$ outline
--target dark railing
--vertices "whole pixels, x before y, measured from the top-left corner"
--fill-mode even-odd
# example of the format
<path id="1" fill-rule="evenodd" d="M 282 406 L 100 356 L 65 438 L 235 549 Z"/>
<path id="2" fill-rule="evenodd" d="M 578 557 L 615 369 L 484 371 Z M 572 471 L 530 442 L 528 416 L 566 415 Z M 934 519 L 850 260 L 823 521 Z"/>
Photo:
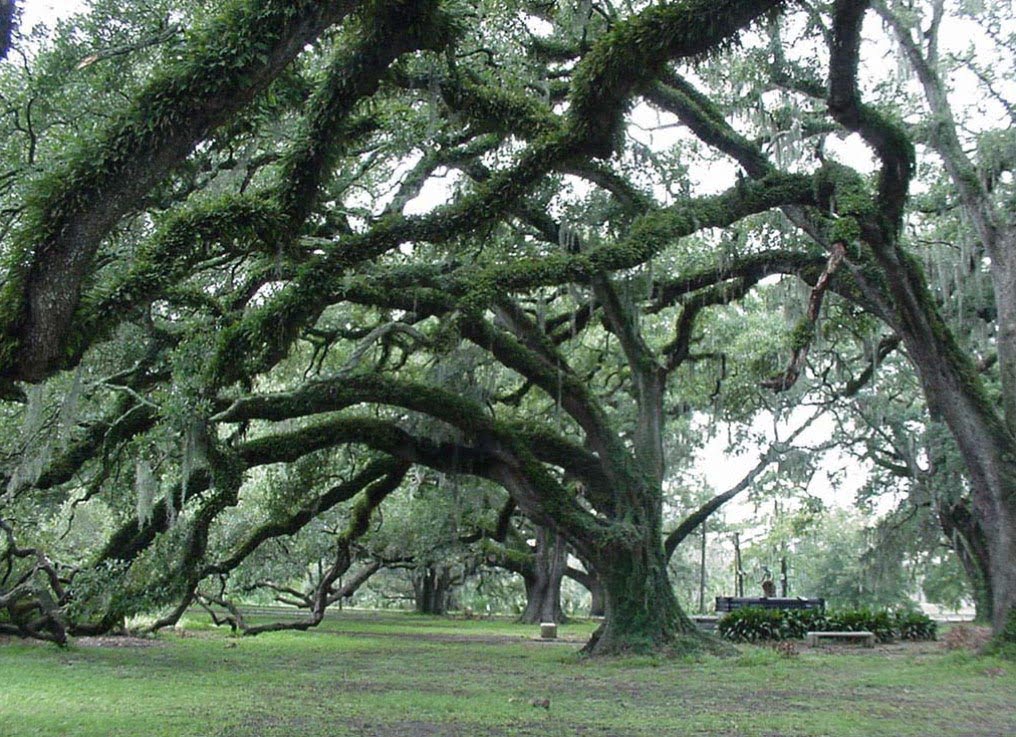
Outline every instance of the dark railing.
<path id="1" fill-rule="evenodd" d="M 781 597 L 739 597 L 717 596 L 715 600 L 715 612 L 729 612 L 749 606 L 771 609 L 816 609 L 823 612 L 825 608 L 825 598 Z"/>

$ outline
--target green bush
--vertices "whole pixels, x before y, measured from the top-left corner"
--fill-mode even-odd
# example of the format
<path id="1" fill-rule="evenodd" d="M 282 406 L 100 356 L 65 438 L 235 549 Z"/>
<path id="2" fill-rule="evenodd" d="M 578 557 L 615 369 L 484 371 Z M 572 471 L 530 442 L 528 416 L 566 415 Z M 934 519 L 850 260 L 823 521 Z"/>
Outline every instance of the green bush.
<path id="1" fill-rule="evenodd" d="M 746 607 L 731 612 L 720 619 L 717 625 L 718 634 L 725 639 L 736 642 L 759 642 L 801 639 L 810 631 L 868 631 L 873 633 L 879 642 L 888 642 L 898 638 L 906 640 L 922 640 L 935 639 L 936 625 L 930 618 L 919 612 L 904 610 L 897 611 L 861 609 L 843 610 L 826 614 L 817 610 L 790 610 L 768 609 L 761 607 Z"/>
<path id="2" fill-rule="evenodd" d="M 902 609 L 895 612 L 895 628 L 898 638 L 904 640 L 936 640 L 937 624 L 924 613 L 916 611 Z"/>
<path id="3" fill-rule="evenodd" d="M 783 625 L 782 629 L 783 639 L 803 639 L 808 631 L 824 631 L 830 629 L 828 625 L 828 619 L 824 612 L 816 609 L 800 609 L 798 610 L 781 610 L 783 617 Z"/>
<path id="4" fill-rule="evenodd" d="M 832 613 L 828 616 L 828 631 L 840 631 L 849 632 L 868 631 L 874 634 L 878 642 L 888 642 L 893 640 L 895 636 L 894 616 L 890 612 L 885 610 L 875 611 L 865 608 L 845 610 Z"/>
<path id="5" fill-rule="evenodd" d="M 737 642 L 757 642 L 784 639 L 782 634 L 783 614 L 782 610 L 768 609 L 760 607 L 744 607 L 731 612 L 721 618 L 717 624 L 717 631 L 722 638 Z"/>

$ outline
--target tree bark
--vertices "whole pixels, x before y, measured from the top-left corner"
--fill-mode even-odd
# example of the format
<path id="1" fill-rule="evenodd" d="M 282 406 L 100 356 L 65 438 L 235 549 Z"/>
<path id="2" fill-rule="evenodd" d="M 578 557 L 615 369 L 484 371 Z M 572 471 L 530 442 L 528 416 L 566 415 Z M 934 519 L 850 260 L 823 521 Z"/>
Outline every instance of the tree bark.
<path id="1" fill-rule="evenodd" d="M 971 513 L 969 505 L 965 499 L 956 503 L 943 506 L 938 513 L 939 522 L 942 529 L 959 560 L 974 593 L 975 622 L 991 623 L 992 618 L 993 595 L 991 583 L 989 546 L 982 529 Z"/>
<path id="2" fill-rule="evenodd" d="M 593 573 L 568 567 L 564 573 L 587 589 L 590 594 L 590 600 L 589 617 L 605 617 L 606 598 L 603 586 L 598 577 Z M 583 561 L 586 568 L 591 568 L 587 561 Z"/>
<path id="3" fill-rule="evenodd" d="M 451 597 L 452 579 L 451 569 L 447 565 L 429 564 L 417 569 L 413 576 L 415 611 L 420 614 L 443 615 L 448 612 Z"/>
<path id="4" fill-rule="evenodd" d="M 702 636 L 695 625 L 682 611 L 673 592 L 667 573 L 665 552 L 658 536 L 632 545 L 619 544 L 609 547 L 596 569 L 604 572 L 601 578 L 605 595 L 604 621 L 583 650 L 592 655 L 635 653 L 664 652 L 699 646 Z"/>
<path id="5" fill-rule="evenodd" d="M 524 577 L 527 597 L 527 606 L 518 621 L 522 623 L 535 624 L 546 622 L 560 623 L 566 620 L 561 605 L 561 584 L 566 567 L 568 551 L 567 546 L 562 536 L 543 526 L 538 526 L 536 532 L 536 548 L 534 558 L 532 575 Z"/>

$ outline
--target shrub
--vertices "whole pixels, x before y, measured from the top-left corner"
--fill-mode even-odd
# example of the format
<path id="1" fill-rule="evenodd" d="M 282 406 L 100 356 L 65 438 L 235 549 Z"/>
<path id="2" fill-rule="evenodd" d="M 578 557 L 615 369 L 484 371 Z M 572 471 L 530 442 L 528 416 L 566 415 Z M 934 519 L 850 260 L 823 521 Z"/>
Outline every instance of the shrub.
<path id="1" fill-rule="evenodd" d="M 783 614 L 782 610 L 768 609 L 760 607 L 745 607 L 729 613 L 720 619 L 717 625 L 717 631 L 722 638 L 736 642 L 758 642 L 783 639 L 782 632 Z"/>
<path id="2" fill-rule="evenodd" d="M 716 628 L 720 637 L 736 642 L 762 642 L 801 639 L 810 631 L 871 631 L 879 642 L 889 642 L 896 638 L 907 640 L 930 640 L 936 637 L 936 624 L 923 613 L 901 609 L 894 613 L 887 610 L 853 609 L 825 614 L 817 610 L 782 610 L 757 607 L 746 607 L 731 612 L 720 619 Z"/>
<path id="3" fill-rule="evenodd" d="M 923 612 L 901 609 L 894 614 L 896 632 L 899 639 L 916 641 L 921 640 L 936 640 L 937 624 Z"/>
<path id="4" fill-rule="evenodd" d="M 828 620 L 824 612 L 816 609 L 801 609 L 799 610 L 782 610 L 783 622 L 782 633 L 784 639 L 803 639 L 808 631 L 824 631 L 829 629 Z"/>
<path id="5" fill-rule="evenodd" d="M 874 611 L 864 608 L 849 610 L 844 610 L 828 615 L 828 631 L 842 631 L 847 632 L 868 631 L 873 633 L 878 642 L 890 642 L 895 636 L 894 617 L 887 611 Z"/>

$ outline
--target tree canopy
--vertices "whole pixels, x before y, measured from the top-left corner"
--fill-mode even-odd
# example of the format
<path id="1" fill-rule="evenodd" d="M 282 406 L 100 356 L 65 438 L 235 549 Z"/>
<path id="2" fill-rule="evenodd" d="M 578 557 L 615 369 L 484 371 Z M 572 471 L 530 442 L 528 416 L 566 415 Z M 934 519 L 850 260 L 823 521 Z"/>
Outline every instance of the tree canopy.
<path id="1" fill-rule="evenodd" d="M 70 22 L 3 71 L 3 284 L 0 293 L 0 370 L 9 434 L 2 522 L 6 538 L 0 596 L 13 628 L 44 636 L 107 630 L 135 611 L 170 608 L 166 622 L 228 580 L 261 545 L 330 518 L 331 566 L 316 579 L 312 610 L 322 615 L 375 512 L 415 467 L 496 485 L 530 522 L 564 540 L 603 586 L 607 618 L 587 649 L 595 653 L 701 646 L 701 638 L 674 598 L 666 564 L 677 542 L 730 495 L 706 504 L 667 537 L 662 513 L 668 472 L 691 439 L 679 433 L 696 411 L 742 421 L 776 395 L 792 406 L 813 390 L 842 403 L 864 395 L 894 350 L 906 352 L 887 374 L 915 376 L 932 420 L 944 427 L 985 552 L 980 571 L 991 580 L 992 621 L 1001 634 L 1016 605 L 1016 292 L 1013 257 L 1011 113 L 1003 74 L 956 55 L 949 63 L 972 72 L 1008 119 L 997 125 L 953 105 L 938 36 L 945 18 L 969 21 L 1004 65 L 1013 62 L 1000 11 L 942 2 L 699 0 L 660 3 L 395 0 L 133 3 L 93 0 L 91 14 Z M 96 529 L 74 547 L 42 523 L 80 515 Z M 869 66 L 886 44 L 915 78 L 880 74 Z M 779 300 L 798 315 L 788 327 L 762 308 Z M 842 361 L 828 358 L 822 340 L 847 357 L 862 338 L 871 348 Z M 788 449 L 778 444 L 744 483 Z M 963 329 L 982 324 L 975 355 Z M 928 273 L 935 268 L 955 274 L 946 286 Z M 485 534 L 505 539 L 488 513 Z M 805 283 L 804 295 L 772 284 Z"/>

